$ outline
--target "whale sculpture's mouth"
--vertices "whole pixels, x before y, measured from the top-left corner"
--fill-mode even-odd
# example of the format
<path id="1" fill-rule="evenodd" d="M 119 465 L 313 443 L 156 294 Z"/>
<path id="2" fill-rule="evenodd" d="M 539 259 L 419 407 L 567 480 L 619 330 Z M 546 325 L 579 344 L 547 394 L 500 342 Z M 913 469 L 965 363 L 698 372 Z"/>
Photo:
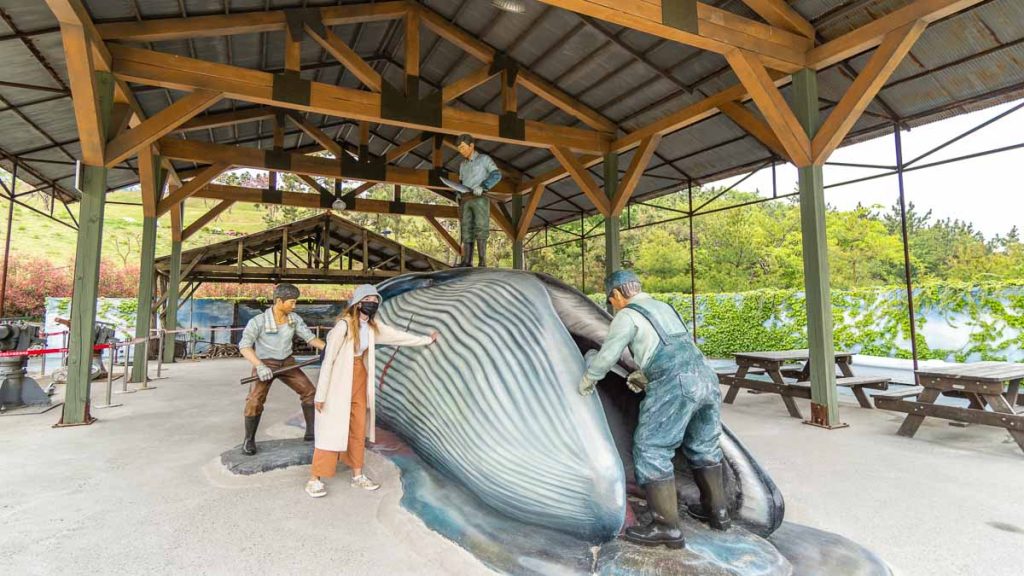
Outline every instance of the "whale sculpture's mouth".
<path id="1" fill-rule="evenodd" d="M 453 477 L 488 504 L 513 518 L 562 530 L 592 540 L 606 540 L 618 534 L 624 519 L 627 487 L 633 488 L 632 437 L 638 418 L 640 397 L 628 391 L 621 376 L 610 374 L 599 386 L 599 400 L 579 396 L 576 389 L 584 368 L 583 355 L 603 343 L 611 317 L 580 292 L 545 275 L 494 269 L 464 269 L 402 276 L 379 285 L 384 302 L 380 314 L 388 325 L 422 331 L 438 328 L 444 337 L 430 348 L 400 350 L 376 399 L 381 423 L 401 435 L 429 464 Z M 727 429 L 721 439 L 728 469 L 727 486 L 736 519 L 758 534 L 769 535 L 782 521 L 783 502 L 777 488 Z M 697 492 L 683 460 L 679 457 L 677 478 L 682 502 L 695 502 Z M 626 372 L 636 368 L 627 352 L 619 363 Z"/>

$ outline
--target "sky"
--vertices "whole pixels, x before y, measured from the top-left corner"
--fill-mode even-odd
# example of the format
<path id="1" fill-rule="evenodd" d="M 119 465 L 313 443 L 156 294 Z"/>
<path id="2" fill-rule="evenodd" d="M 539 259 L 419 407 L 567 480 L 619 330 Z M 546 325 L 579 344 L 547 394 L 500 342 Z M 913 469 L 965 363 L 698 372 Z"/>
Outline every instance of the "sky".
<path id="1" fill-rule="evenodd" d="M 904 173 L 905 198 L 923 213 L 931 208 L 934 219 L 950 218 L 970 222 L 988 238 L 1008 232 L 1014 224 L 1024 229 L 1024 148 Z M 944 142 L 1024 102 L 1020 100 L 923 126 L 902 133 L 903 156 L 906 163 Z M 1024 107 L 919 162 L 924 164 L 1006 146 L 1024 143 Z M 852 209 L 859 203 L 866 206 L 879 205 L 886 210 L 898 202 L 898 182 L 895 175 L 870 181 L 825 189 L 825 199 L 828 204 L 842 210 Z M 836 162 L 883 165 L 895 165 L 895 140 L 891 135 L 838 149 L 830 160 Z M 883 172 L 873 169 L 824 166 L 825 186 Z M 772 175 L 768 167 L 739 185 L 740 190 L 755 191 L 770 197 L 772 190 Z M 798 171 L 790 164 L 776 166 L 778 190 L 780 194 L 795 191 Z M 744 176 L 737 176 L 714 184 L 729 186 Z"/>

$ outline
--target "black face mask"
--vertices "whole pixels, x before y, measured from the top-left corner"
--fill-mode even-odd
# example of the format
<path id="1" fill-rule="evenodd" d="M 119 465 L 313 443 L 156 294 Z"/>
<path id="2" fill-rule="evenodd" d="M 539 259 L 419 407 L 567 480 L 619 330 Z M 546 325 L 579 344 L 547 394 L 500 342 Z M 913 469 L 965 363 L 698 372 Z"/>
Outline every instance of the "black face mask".
<path id="1" fill-rule="evenodd" d="M 377 311 L 380 303 L 369 301 L 359 303 L 360 311 L 365 314 L 372 319 Z"/>

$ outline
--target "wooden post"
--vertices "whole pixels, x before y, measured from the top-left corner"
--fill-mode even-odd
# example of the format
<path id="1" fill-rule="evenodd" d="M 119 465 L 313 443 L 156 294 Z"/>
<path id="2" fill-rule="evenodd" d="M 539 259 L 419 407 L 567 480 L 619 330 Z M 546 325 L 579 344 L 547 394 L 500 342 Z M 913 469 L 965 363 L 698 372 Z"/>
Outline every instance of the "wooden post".
<path id="1" fill-rule="evenodd" d="M 515 195 L 511 201 L 511 211 L 517 233 L 512 236 L 512 268 L 516 270 L 525 270 L 525 261 L 524 240 L 518 233 L 524 215 L 522 195 Z"/>
<path id="2" fill-rule="evenodd" d="M 89 409 L 94 330 L 98 292 L 106 187 L 107 169 L 101 165 L 89 165 L 82 163 L 79 186 L 82 196 L 79 205 L 79 223 L 71 311 L 71 322 L 68 349 L 68 375 L 61 421 L 61 425 L 89 424 L 93 421 Z M 95 72 L 95 83 L 97 100 L 96 104 L 105 135 L 110 136 L 114 81 L 113 76 L 105 72 Z"/>
<path id="3" fill-rule="evenodd" d="M 606 215 L 604 224 L 605 230 L 605 277 L 621 267 L 620 219 L 617 213 Z M 605 193 L 610 201 L 617 196 L 619 183 L 618 162 L 618 154 L 613 152 L 605 155 L 604 164 L 604 183 Z"/>
<path id="4" fill-rule="evenodd" d="M 147 343 L 151 335 L 153 306 L 155 250 L 157 227 L 157 217 L 146 215 L 143 220 L 143 235 L 140 250 L 140 266 L 135 338 L 147 338 L 147 342 L 143 342 L 135 345 L 134 352 L 134 360 L 132 366 L 131 382 L 140 383 L 146 382 L 146 355 L 148 348 Z M 140 181 L 143 196 L 159 199 L 163 181 L 159 157 L 153 157 L 152 162 L 152 170 L 140 170 Z M 147 148 L 142 154 L 151 154 Z M 140 167 L 147 164 L 140 160 Z"/>
<path id="5" fill-rule="evenodd" d="M 823 169 L 821 163 L 799 168 L 799 190 L 809 353 L 811 373 L 811 420 L 807 423 L 827 428 L 843 427 L 839 419 L 835 371 L 833 328 L 830 293 L 830 277 L 826 231 L 826 206 L 824 198 Z M 819 125 L 819 112 L 817 78 L 813 70 L 805 69 L 793 74 L 794 111 L 807 135 L 813 137 Z"/>
<path id="6" fill-rule="evenodd" d="M 172 240 L 169 273 L 167 286 L 164 328 L 168 330 L 177 330 L 177 318 L 181 268 L 181 252 L 182 244 L 181 240 Z M 163 362 L 170 363 L 174 361 L 175 343 L 175 335 L 167 334 L 164 339 Z"/>

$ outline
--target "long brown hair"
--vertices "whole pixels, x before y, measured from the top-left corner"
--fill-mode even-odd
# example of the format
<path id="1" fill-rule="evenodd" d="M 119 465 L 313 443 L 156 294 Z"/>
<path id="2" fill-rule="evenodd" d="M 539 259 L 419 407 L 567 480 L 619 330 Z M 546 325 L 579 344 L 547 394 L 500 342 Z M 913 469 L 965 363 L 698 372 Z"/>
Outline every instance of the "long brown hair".
<path id="1" fill-rule="evenodd" d="M 351 338 L 353 342 L 353 350 L 358 351 L 360 347 L 360 312 L 358 303 L 349 307 L 338 319 L 339 322 L 344 321 L 347 325 L 347 338 Z M 376 335 L 378 330 L 375 316 L 369 319 L 368 324 Z"/>

